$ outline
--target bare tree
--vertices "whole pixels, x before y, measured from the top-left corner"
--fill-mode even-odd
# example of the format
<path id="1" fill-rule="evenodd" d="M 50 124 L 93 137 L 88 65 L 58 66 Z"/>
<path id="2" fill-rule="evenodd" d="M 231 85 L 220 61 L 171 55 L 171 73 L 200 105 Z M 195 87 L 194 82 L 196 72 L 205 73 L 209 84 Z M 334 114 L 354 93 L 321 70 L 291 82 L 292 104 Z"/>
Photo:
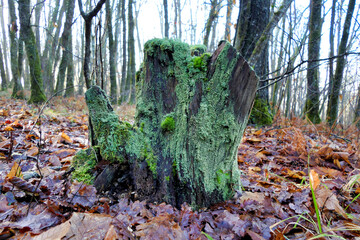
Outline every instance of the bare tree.
<path id="1" fill-rule="evenodd" d="M 80 10 L 81 15 L 85 22 L 85 53 L 83 69 L 84 69 L 84 74 L 86 86 L 88 89 L 92 85 L 90 77 L 89 67 L 90 61 L 91 49 L 90 51 L 91 37 L 91 24 L 92 20 L 97 14 L 101 9 L 106 0 L 99 0 L 99 1 L 93 10 L 92 9 L 89 13 L 85 13 L 82 5 L 81 0 L 78 0 L 78 3 Z"/>

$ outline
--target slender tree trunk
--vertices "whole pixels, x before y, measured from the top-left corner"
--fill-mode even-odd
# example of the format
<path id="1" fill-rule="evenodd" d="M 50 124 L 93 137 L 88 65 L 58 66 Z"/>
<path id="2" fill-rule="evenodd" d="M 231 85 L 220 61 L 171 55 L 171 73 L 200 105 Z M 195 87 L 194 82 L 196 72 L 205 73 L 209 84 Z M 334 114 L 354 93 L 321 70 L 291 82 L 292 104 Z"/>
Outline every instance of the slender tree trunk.
<path id="1" fill-rule="evenodd" d="M 35 35 L 36 43 L 39 54 L 39 56 L 41 52 L 40 31 L 40 25 L 41 11 L 44 5 L 44 2 L 41 0 L 37 0 L 35 10 Z"/>
<path id="2" fill-rule="evenodd" d="M 87 89 L 89 89 L 92 84 L 90 77 L 90 69 L 89 69 L 91 50 L 90 51 L 91 38 L 91 24 L 93 17 L 97 15 L 97 14 L 101 9 L 102 5 L 104 4 L 106 0 L 100 0 L 92 11 L 88 13 L 83 12 L 83 7 L 81 1 L 82 0 L 78 0 L 78 4 L 80 9 L 80 12 L 85 22 L 85 52 L 84 65 L 83 70 L 84 68 L 84 73 L 85 81 Z"/>
<path id="3" fill-rule="evenodd" d="M 231 26 L 231 17 L 233 6 L 233 0 L 227 0 L 227 12 L 226 16 L 225 31 L 224 39 L 230 42 L 231 42 L 231 30 L 230 32 Z"/>
<path id="4" fill-rule="evenodd" d="M 334 55 L 334 37 L 335 37 L 334 33 L 336 9 L 335 7 L 336 7 L 337 0 L 333 0 L 332 4 L 331 13 L 330 31 L 329 36 L 330 49 L 329 56 L 329 90 L 328 88 L 329 93 L 328 94 L 330 95 L 332 91 L 333 87 L 333 76 L 334 72 L 333 67 L 333 58 L 332 58 Z"/>
<path id="5" fill-rule="evenodd" d="M 128 66 L 127 77 L 126 92 L 128 92 L 129 96 L 129 103 L 135 103 L 135 50 L 134 29 L 133 8 L 133 0 L 129 0 L 128 5 L 128 38 L 129 36 L 128 43 Z"/>
<path id="6" fill-rule="evenodd" d="M 174 15 L 175 13 L 174 20 L 174 29 L 173 36 L 174 38 L 178 38 L 177 26 L 178 22 L 177 24 L 178 18 L 178 7 L 177 0 L 174 0 Z"/>
<path id="7" fill-rule="evenodd" d="M 327 119 L 329 124 L 332 125 L 336 122 L 338 110 L 338 100 L 340 92 L 341 85 L 343 77 L 343 74 L 346 62 L 344 55 L 346 51 L 349 34 L 351 23 L 351 21 L 355 6 L 355 0 L 349 0 L 349 4 L 344 24 L 343 31 L 338 51 L 338 55 L 335 73 L 333 80 L 333 84 L 331 86 L 331 91 L 329 95 L 327 113 Z"/>
<path id="8" fill-rule="evenodd" d="M 167 0 L 163 0 L 164 12 L 165 25 L 164 29 L 165 33 L 165 38 L 169 38 L 169 28 L 168 13 L 168 2 Z"/>
<path id="9" fill-rule="evenodd" d="M 126 28 L 127 24 L 126 23 L 126 17 L 125 4 L 125 0 L 121 0 L 121 4 L 122 12 L 121 16 L 122 20 L 123 27 L 122 34 L 123 47 L 122 48 L 123 52 L 122 53 L 122 68 L 121 87 L 120 95 L 121 97 L 121 102 L 125 102 L 127 100 L 126 98 L 128 95 L 129 94 L 124 91 L 126 91 L 126 87 L 127 75 L 126 76 L 127 68 L 127 47 Z"/>
<path id="10" fill-rule="evenodd" d="M 56 87 L 56 92 L 60 94 L 58 95 L 62 95 L 63 94 L 59 92 L 64 89 L 66 72 L 69 62 L 72 57 L 72 48 L 69 47 L 73 45 L 71 44 L 70 43 L 72 31 L 72 23 L 74 12 L 75 4 L 75 0 L 66 0 L 67 5 L 66 10 L 66 17 L 63 32 L 61 38 L 62 53 L 62 57 L 59 69 L 57 82 Z"/>
<path id="11" fill-rule="evenodd" d="M 56 38 L 56 33 L 60 27 L 56 28 L 54 37 L 53 35 L 52 37 L 56 24 L 58 24 L 58 19 L 60 11 L 60 0 L 56 0 L 56 2 L 55 6 L 52 11 L 51 18 L 49 21 L 48 26 L 48 31 L 46 31 L 46 39 L 44 49 L 41 57 L 42 69 L 44 69 L 43 76 L 44 83 L 44 87 L 45 91 L 49 94 L 51 94 L 53 90 L 54 81 L 51 77 L 53 61 L 52 48 L 51 49 L 52 43 L 56 40 L 53 38 Z"/>
<path id="12" fill-rule="evenodd" d="M 320 46 L 322 27 L 322 15 L 321 17 L 322 0 L 311 0 L 310 3 L 309 33 L 308 55 L 309 63 L 308 61 L 307 78 L 307 91 L 305 109 L 306 115 L 310 121 L 317 124 L 321 121 L 319 113 L 319 95 L 320 97 L 319 88 L 319 68 L 317 60 L 319 59 L 320 51 Z"/>
<path id="13" fill-rule="evenodd" d="M 1 7 L 1 11 L 0 14 L 2 33 L 3 37 L 2 42 L 3 50 L 2 55 L 2 59 L 4 67 L 4 71 L 5 77 L 4 84 L 6 83 L 6 89 L 7 88 L 10 82 L 9 75 L 8 61 L 7 54 L 8 44 L 7 42 L 8 40 L 6 36 L 6 29 L 4 21 L 4 7 Z M 3 0 L 1 0 L 1 6 L 4 6 Z M 4 86 L 5 86 L 5 85 L 1 85 Z"/>
<path id="14" fill-rule="evenodd" d="M 11 24 L 9 25 L 10 45 L 10 51 L 11 67 L 13 79 L 14 86 L 13 87 L 12 97 L 15 98 L 19 99 L 23 99 L 25 98 L 22 84 L 21 83 L 21 79 L 19 75 L 18 56 L 18 44 L 17 33 L 18 29 L 17 24 L 17 19 L 15 9 L 15 5 L 13 0 L 8 0 L 9 12 L 10 20 Z"/>
<path id="15" fill-rule="evenodd" d="M 357 124 L 357 127 L 360 128 L 360 84 L 358 88 L 357 100 L 357 104 L 354 116 L 354 122 L 358 123 Z"/>
<path id="16" fill-rule="evenodd" d="M 205 32 L 204 36 L 203 43 L 207 48 L 208 46 L 211 29 L 213 25 L 214 20 L 217 18 L 218 14 L 218 12 L 216 11 L 218 3 L 218 0 L 211 0 L 211 5 L 209 13 L 209 16 L 206 23 L 205 28 Z"/>
<path id="17" fill-rule="evenodd" d="M 21 32 L 22 38 L 24 41 L 29 65 L 30 69 L 31 89 L 31 95 L 28 103 L 41 103 L 47 100 L 46 99 L 43 88 L 41 64 L 38 51 L 36 44 L 35 36 L 31 28 L 30 23 L 30 0 L 19 0 L 18 2 L 19 8 Z"/>
<path id="18" fill-rule="evenodd" d="M 182 13 L 181 4 L 181 0 L 177 0 L 178 8 L 177 6 L 178 10 L 178 19 L 177 21 L 179 29 L 178 32 L 178 39 L 181 40 L 182 38 L 182 20 L 181 11 Z"/>
<path id="19" fill-rule="evenodd" d="M 73 49 L 72 38 L 72 34 L 70 31 L 68 46 L 69 53 L 67 65 L 67 69 L 66 86 L 64 97 L 70 97 L 74 96 L 74 68 L 73 53 L 72 55 Z M 75 3 L 75 0 L 69 0 L 74 2 Z M 74 4 L 74 6 L 76 5 Z"/>
<path id="20" fill-rule="evenodd" d="M 107 25 L 108 38 L 109 46 L 109 55 L 110 75 L 110 85 L 111 83 L 110 91 L 111 103 L 116 105 L 117 101 L 117 90 L 116 69 L 116 61 L 115 57 L 116 47 L 116 41 L 115 43 L 113 38 L 112 21 L 112 11 L 110 8 L 110 1 L 106 1 L 106 5 Z"/>
<path id="21" fill-rule="evenodd" d="M 1 42 L 0 45 L 0 70 L 1 76 L 0 74 L 1 78 L 1 90 L 4 91 L 7 89 L 7 77 L 5 71 L 5 67 L 4 63 L 3 54 L 1 46 Z"/>

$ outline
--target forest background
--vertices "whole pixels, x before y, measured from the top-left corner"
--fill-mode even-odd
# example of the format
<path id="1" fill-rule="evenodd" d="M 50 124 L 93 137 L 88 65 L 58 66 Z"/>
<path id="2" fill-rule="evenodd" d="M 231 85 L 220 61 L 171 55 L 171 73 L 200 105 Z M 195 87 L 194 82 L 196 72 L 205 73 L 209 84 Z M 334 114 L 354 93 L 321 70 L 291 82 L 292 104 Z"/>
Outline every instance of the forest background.
<path id="1" fill-rule="evenodd" d="M 354 122 L 359 113 L 359 42 L 359 5 L 354 1 L 269 1 L 222 0 L 202 1 L 177 0 L 171 1 L 132 1 L 119 0 L 106 2 L 92 21 L 89 70 L 89 74 L 94 84 L 100 85 L 111 97 L 113 103 L 135 103 L 135 74 L 142 62 L 144 44 L 148 39 L 168 37 L 181 40 L 191 45 L 205 44 L 210 52 L 214 51 L 219 41 L 225 39 L 231 42 L 248 61 L 255 46 L 255 41 L 259 40 L 264 26 L 275 18 L 284 6 L 286 11 L 274 23 L 274 27 L 267 33 L 262 58 L 267 58 L 264 63 L 253 65 L 260 79 L 259 94 L 266 108 L 261 110 L 262 115 L 267 115 L 261 123 L 268 123 L 273 116 L 281 112 L 290 117 L 312 114 L 314 108 L 321 119 L 333 123 L 337 121 L 343 125 L 348 125 Z M 21 89 L 30 90 L 31 77 L 27 52 L 23 50 L 19 18 L 18 3 L 24 4 L 29 10 L 31 19 L 30 24 L 35 36 L 35 40 L 41 64 L 42 86 L 45 95 L 39 99 L 30 97 L 30 102 L 44 101 L 55 93 L 66 96 L 82 95 L 86 87 L 84 78 L 85 30 L 79 7 L 80 2 L 85 13 L 94 8 L 97 2 L 93 1 L 58 0 L 54 1 L 44 0 L 26 1 L 0 0 L 0 36 L 0 68 L 2 89 L 12 88 L 14 97 L 23 97 Z M 316 22 L 321 23 L 316 42 L 320 47 L 318 56 L 309 55 L 311 27 Z M 311 2 L 320 6 L 317 19 L 310 19 Z M 350 20 L 350 26 L 344 28 L 349 4 L 355 5 Z M 307 116 L 314 122 L 319 122 L 319 117 Z M 307 99 L 315 103 L 310 107 L 306 105 Z M 310 70 L 314 70 L 316 77 L 312 79 Z M 335 74 L 337 66 L 339 68 L 340 77 Z M 345 40 L 344 32 L 348 32 L 348 36 Z M 249 48 L 243 48 L 244 44 L 249 44 Z M 341 46 L 342 38 L 346 43 Z"/>

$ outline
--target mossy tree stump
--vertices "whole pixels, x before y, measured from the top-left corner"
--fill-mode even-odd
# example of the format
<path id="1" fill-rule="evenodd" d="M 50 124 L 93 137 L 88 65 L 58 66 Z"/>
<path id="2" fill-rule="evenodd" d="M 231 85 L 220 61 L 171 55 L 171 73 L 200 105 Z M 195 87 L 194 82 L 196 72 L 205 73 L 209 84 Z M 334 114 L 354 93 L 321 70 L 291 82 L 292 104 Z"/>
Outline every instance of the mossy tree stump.
<path id="1" fill-rule="evenodd" d="M 184 201 L 195 207 L 204 207 L 230 198 L 239 186 L 239 172 L 236 159 L 237 149 L 246 126 L 255 95 L 258 79 L 246 62 L 228 42 L 221 42 L 213 55 L 205 54 L 192 57 L 190 48 L 187 44 L 171 40 L 154 39 L 145 44 L 144 64 L 137 74 L 137 100 L 135 121 L 134 125 L 119 121 L 103 91 L 95 86 L 87 90 L 86 97 L 89 113 L 92 143 L 98 151 L 98 158 L 114 163 L 100 175 L 109 175 L 110 169 L 115 168 L 127 177 L 127 182 L 140 198 L 160 202 L 164 201 L 179 207 Z M 112 181 L 108 179 L 104 181 L 98 178 L 94 181 L 97 188 L 103 189 Z"/>

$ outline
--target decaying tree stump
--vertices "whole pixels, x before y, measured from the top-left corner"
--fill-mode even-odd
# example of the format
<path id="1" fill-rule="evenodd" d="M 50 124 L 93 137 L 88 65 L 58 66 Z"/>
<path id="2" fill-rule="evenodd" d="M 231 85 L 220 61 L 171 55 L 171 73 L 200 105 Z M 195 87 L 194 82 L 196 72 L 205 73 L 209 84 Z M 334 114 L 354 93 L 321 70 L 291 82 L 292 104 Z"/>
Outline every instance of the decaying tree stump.
<path id="1" fill-rule="evenodd" d="M 237 149 L 243 134 L 254 99 L 258 80 L 254 73 L 245 61 L 228 42 L 221 42 L 212 56 L 206 53 L 192 58 L 189 45 L 177 41 L 154 39 L 145 44 L 144 62 L 141 69 L 137 74 L 137 100 L 135 122 L 133 126 L 128 123 L 119 121 L 103 91 L 95 85 L 86 92 L 86 101 L 89 109 L 90 127 L 92 143 L 98 153 L 98 158 L 112 162 L 101 175 L 110 177 L 98 177 L 95 181 L 95 186 L 99 189 L 104 189 L 111 183 L 114 170 L 121 173 L 119 177 L 127 177 L 127 183 L 136 191 L 139 198 L 160 202 L 164 201 L 179 207 L 184 201 L 195 207 L 204 207 L 230 198 L 239 186 L 239 174 L 236 157 Z"/>

